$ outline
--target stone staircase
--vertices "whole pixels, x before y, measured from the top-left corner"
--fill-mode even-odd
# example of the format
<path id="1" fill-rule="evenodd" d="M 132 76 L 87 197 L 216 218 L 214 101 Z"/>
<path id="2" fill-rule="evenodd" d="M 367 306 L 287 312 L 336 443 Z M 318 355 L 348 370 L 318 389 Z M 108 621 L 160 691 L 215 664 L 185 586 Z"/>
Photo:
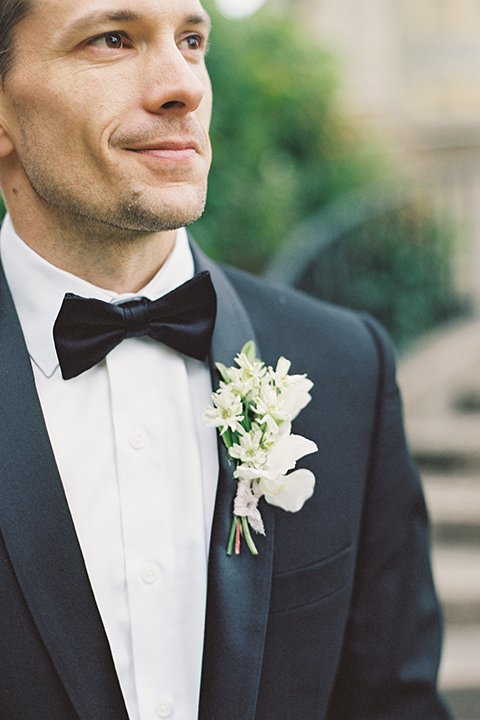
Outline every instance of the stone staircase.
<path id="1" fill-rule="evenodd" d="M 398 377 L 404 400 L 406 427 L 410 446 L 420 468 L 432 523 L 432 556 L 437 589 L 443 606 L 445 622 L 445 643 L 440 675 L 440 686 L 456 720 L 480 720 L 480 320 L 455 324 L 429 337 L 406 356 L 400 359 Z"/>

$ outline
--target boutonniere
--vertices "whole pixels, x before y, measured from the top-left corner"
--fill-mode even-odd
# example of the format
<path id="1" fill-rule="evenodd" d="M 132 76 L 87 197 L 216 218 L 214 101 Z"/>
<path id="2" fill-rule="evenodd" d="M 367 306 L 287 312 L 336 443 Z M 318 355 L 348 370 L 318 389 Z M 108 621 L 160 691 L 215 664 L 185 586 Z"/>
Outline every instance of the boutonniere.
<path id="1" fill-rule="evenodd" d="M 291 363 L 283 357 L 279 359 L 275 370 L 257 359 L 255 344 L 249 341 L 235 359 L 237 367 L 226 367 L 220 363 L 216 365 L 222 377 L 218 391 L 212 394 L 213 406 L 207 407 L 203 417 L 209 426 L 217 427 L 235 467 L 234 476 L 238 482 L 234 506 L 234 515 L 227 550 L 228 555 L 240 553 L 240 540 L 243 535 L 252 554 L 258 554 L 250 529 L 265 536 L 264 524 L 257 504 L 262 495 L 268 503 L 291 512 L 298 512 L 314 492 L 315 478 L 311 471 L 304 469 L 294 470 L 297 460 L 318 450 L 315 443 L 301 436 L 291 434 L 291 422 L 311 400 L 310 391 L 314 384 L 304 375 L 288 375 Z"/>

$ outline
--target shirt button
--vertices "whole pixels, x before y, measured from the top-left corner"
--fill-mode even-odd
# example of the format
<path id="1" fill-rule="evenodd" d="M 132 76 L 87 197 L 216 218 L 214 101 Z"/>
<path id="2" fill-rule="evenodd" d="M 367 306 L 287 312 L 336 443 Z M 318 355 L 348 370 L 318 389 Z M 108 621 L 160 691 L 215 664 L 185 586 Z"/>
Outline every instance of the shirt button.
<path id="1" fill-rule="evenodd" d="M 141 430 L 135 430 L 130 434 L 129 439 L 130 445 L 135 449 L 139 450 L 144 448 L 146 444 L 146 438 L 144 434 Z"/>
<path id="2" fill-rule="evenodd" d="M 173 708 L 173 703 L 167 698 L 160 698 L 155 705 L 155 711 L 157 715 L 162 718 L 168 717 L 172 714 Z"/>
<path id="3" fill-rule="evenodd" d="M 160 575 L 160 570 L 157 565 L 152 563 L 152 564 L 145 565 L 141 571 L 141 576 L 144 581 L 148 584 L 153 584 L 159 579 Z"/>

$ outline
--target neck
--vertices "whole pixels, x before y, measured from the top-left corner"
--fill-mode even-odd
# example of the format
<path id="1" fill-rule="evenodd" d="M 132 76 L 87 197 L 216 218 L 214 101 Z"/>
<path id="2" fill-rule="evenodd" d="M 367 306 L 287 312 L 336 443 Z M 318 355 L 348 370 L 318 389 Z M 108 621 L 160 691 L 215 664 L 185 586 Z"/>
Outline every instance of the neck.
<path id="1" fill-rule="evenodd" d="M 35 213 L 17 213 L 9 207 L 12 222 L 17 233 L 28 246 L 53 265 L 85 280 L 98 287 L 120 293 L 137 292 L 149 282 L 163 265 L 175 245 L 176 230 L 154 233 L 140 233 L 128 232 L 96 223 L 82 222 L 81 226 L 73 229 L 70 223 L 66 224 L 59 221 L 47 222 Z"/>

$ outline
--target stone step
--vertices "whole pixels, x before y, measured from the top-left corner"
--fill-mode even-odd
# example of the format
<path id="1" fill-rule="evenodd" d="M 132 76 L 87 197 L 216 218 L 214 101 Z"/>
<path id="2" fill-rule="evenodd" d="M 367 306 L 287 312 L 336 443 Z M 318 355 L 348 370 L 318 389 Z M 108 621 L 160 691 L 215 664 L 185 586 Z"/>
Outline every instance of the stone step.
<path id="1" fill-rule="evenodd" d="M 437 589 L 442 605 L 447 626 L 467 623 L 471 626 L 477 623 L 480 628 L 480 547 L 476 545 L 459 545 L 435 544 L 432 550 L 432 564 Z M 479 663 L 479 678 L 480 676 L 480 661 Z M 480 653 L 480 641 L 478 647 Z"/>
<path id="2" fill-rule="evenodd" d="M 422 473 L 422 478 L 425 494 L 433 529 L 433 541 L 444 543 L 448 542 L 457 543 L 464 542 L 468 544 L 480 543 L 480 475 L 455 473 L 449 474 L 434 474 L 428 473 Z"/>
<path id="3" fill-rule="evenodd" d="M 446 701 L 454 719 L 457 720 L 480 720 L 480 690 L 476 688 L 461 688 L 457 689 L 452 689 L 442 693 Z"/>
<path id="4" fill-rule="evenodd" d="M 410 351 L 399 358 L 398 369 L 398 381 L 403 394 L 406 418 L 428 414 L 439 417 L 447 409 L 458 405 L 458 399 L 469 389 L 475 390 L 480 371 L 480 318 L 475 318 L 453 323 L 422 338 L 410 348 Z"/>
<path id="5" fill-rule="evenodd" d="M 453 413 L 444 413 L 436 415 L 422 416 L 415 415 L 406 418 L 406 431 L 409 444 L 412 453 L 420 467 L 427 471 L 434 472 L 452 472 L 469 470 L 480 471 L 480 415 L 457 414 Z"/>
<path id="6" fill-rule="evenodd" d="M 480 625 L 466 625 L 461 627 L 456 626 L 446 627 L 444 643 L 444 651 L 439 676 L 439 684 L 442 690 L 476 689 L 480 694 Z"/>
<path id="7" fill-rule="evenodd" d="M 455 718 L 459 720 L 480 720 L 480 625 L 458 627 L 454 626 L 448 627 L 445 634 L 444 650 L 439 675 L 439 687 L 449 706 Z"/>

